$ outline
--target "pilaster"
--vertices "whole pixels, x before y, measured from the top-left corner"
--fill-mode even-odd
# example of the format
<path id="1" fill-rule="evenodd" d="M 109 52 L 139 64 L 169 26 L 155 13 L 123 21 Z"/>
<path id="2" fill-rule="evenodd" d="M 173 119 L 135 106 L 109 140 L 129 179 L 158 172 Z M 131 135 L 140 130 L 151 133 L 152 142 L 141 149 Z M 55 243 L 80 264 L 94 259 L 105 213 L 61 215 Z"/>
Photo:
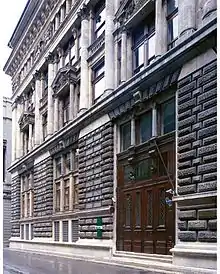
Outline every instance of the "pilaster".
<path id="1" fill-rule="evenodd" d="M 106 10 L 105 29 L 105 91 L 109 91 L 114 90 L 114 40 L 113 34 L 114 30 L 114 1 L 112 0 L 106 0 L 105 2 Z"/>
<path id="2" fill-rule="evenodd" d="M 78 15 L 81 17 L 81 74 L 80 95 L 80 112 L 85 110 L 88 109 L 89 105 L 89 84 L 88 80 L 89 76 L 88 64 L 87 60 L 88 56 L 89 36 L 89 10 L 87 6 L 85 5 L 84 4 Z"/>
<path id="3" fill-rule="evenodd" d="M 155 17 L 156 15 L 155 22 L 155 42 L 156 40 L 155 47 L 155 57 L 157 58 L 164 54 L 167 50 L 167 23 L 166 14 L 167 6 L 166 1 L 160 0 L 158 0 L 155 2 L 156 8 Z"/>
<path id="4" fill-rule="evenodd" d="M 196 1 L 194 0 L 183 0 L 178 2 L 178 25 L 179 39 L 178 41 L 179 43 L 184 40 L 188 37 L 195 31 L 196 27 Z"/>
<path id="5" fill-rule="evenodd" d="M 54 121 L 53 120 L 54 116 L 53 109 L 54 111 L 53 98 L 53 93 L 52 84 L 54 77 L 54 66 L 53 62 L 54 60 L 54 56 L 50 53 L 47 58 L 48 66 L 48 102 L 47 119 L 48 119 L 47 124 L 47 132 L 48 136 L 51 136 L 53 133 L 53 125 Z"/>

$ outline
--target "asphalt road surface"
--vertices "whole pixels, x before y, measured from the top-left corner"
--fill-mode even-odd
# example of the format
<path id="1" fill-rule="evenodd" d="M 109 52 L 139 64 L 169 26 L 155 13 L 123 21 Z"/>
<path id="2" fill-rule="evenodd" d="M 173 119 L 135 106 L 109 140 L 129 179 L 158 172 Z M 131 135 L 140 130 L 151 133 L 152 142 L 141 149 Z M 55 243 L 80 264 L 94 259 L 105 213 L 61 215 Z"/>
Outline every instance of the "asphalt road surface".
<path id="1" fill-rule="evenodd" d="M 91 262 L 80 260 L 76 260 L 67 258 L 63 258 L 56 256 L 46 255 L 42 255 L 24 252 L 14 251 L 5 248 L 3 258 L 4 270 L 4 274 L 67 274 L 152 274 L 156 272 L 139 270 L 130 268 Z"/>

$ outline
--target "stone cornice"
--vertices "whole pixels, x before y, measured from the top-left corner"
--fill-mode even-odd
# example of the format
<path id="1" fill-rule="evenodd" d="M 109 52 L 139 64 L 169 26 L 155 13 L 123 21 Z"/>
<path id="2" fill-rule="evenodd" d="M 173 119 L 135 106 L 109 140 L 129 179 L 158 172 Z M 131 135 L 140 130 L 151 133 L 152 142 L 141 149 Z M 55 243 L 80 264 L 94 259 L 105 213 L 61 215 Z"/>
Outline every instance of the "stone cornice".
<path id="1" fill-rule="evenodd" d="M 123 101 L 132 99 L 134 90 L 142 85 L 151 86 L 166 75 L 175 71 L 184 64 L 208 49 L 214 46 L 217 29 L 217 19 L 215 18 L 205 26 L 198 30 L 190 37 L 166 53 L 153 63 L 118 87 L 110 94 L 102 99 L 99 103 L 95 104 L 88 110 L 54 134 L 47 140 L 39 146 L 37 147 L 18 161 L 13 163 L 9 169 L 10 173 L 14 171 L 28 159 L 33 158 L 37 155 L 48 149 L 48 146 L 60 139 L 74 129 L 75 132 L 85 127 L 87 123 L 90 123 L 99 117 L 101 111 L 102 114 L 107 113 L 119 106 Z"/>

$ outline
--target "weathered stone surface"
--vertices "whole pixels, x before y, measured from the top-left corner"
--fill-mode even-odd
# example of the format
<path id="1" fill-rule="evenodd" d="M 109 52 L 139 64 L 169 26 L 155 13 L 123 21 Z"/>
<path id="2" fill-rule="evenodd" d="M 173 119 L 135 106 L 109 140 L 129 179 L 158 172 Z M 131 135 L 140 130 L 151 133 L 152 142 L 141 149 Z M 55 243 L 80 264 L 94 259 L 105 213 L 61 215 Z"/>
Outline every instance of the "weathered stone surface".
<path id="1" fill-rule="evenodd" d="M 195 242 L 197 240 L 197 236 L 196 232 L 192 231 L 182 231 L 178 233 L 178 237 L 181 241 L 186 242 Z"/>
<path id="2" fill-rule="evenodd" d="M 198 234 L 198 240 L 201 242 L 217 242 L 217 232 L 215 231 L 199 231 Z"/>
<path id="3" fill-rule="evenodd" d="M 185 221 L 179 221 L 178 224 L 178 230 L 179 228 L 182 232 L 183 231 L 187 230 L 187 222 Z"/>
<path id="4" fill-rule="evenodd" d="M 188 221 L 188 229 L 191 230 L 206 230 L 207 228 L 207 221 L 205 220 L 197 220 L 193 221 Z"/>
<path id="5" fill-rule="evenodd" d="M 217 219 L 213 220 L 209 220 L 208 223 L 208 228 L 209 230 L 213 230 L 216 231 L 217 229 Z"/>
<path id="6" fill-rule="evenodd" d="M 216 208 L 212 208 L 210 209 L 204 209 L 198 210 L 198 218 L 201 219 L 216 219 L 217 217 L 217 212 Z"/>
<path id="7" fill-rule="evenodd" d="M 194 184 L 192 185 L 190 185 L 178 187 L 178 194 L 188 194 L 195 193 L 197 189 L 196 185 Z"/>
<path id="8" fill-rule="evenodd" d="M 187 211 L 182 211 L 178 212 L 178 216 L 180 220 L 192 220 L 196 219 L 197 215 L 196 217 L 196 210 L 185 210 Z"/>
<path id="9" fill-rule="evenodd" d="M 209 172 L 211 173 L 215 171 L 216 171 L 217 167 L 217 163 L 212 163 L 210 164 L 206 164 L 199 166 L 198 167 L 198 174 L 210 173 Z"/>

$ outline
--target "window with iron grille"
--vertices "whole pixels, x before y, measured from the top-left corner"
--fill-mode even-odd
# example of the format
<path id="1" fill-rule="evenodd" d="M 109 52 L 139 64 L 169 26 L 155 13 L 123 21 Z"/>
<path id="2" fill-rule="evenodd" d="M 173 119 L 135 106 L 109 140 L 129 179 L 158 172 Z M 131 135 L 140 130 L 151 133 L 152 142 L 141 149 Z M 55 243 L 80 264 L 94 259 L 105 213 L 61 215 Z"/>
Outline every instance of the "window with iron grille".
<path id="1" fill-rule="evenodd" d="M 24 239 L 24 225 L 21 225 L 21 239 Z"/>
<path id="2" fill-rule="evenodd" d="M 55 221 L 54 224 L 54 239 L 55 241 L 59 241 L 59 237 L 60 239 L 59 235 L 60 231 L 59 226 L 60 225 L 59 221 Z"/>
<path id="3" fill-rule="evenodd" d="M 25 225 L 26 231 L 26 240 L 29 240 L 29 224 L 27 224 Z"/>
<path id="4" fill-rule="evenodd" d="M 72 242 L 76 242 L 78 240 L 79 236 L 79 224 L 78 220 L 72 220 Z"/>
<path id="5" fill-rule="evenodd" d="M 62 222 L 63 226 L 63 242 L 68 242 L 68 233 L 69 235 L 68 230 L 68 221 L 64 221 Z"/>

